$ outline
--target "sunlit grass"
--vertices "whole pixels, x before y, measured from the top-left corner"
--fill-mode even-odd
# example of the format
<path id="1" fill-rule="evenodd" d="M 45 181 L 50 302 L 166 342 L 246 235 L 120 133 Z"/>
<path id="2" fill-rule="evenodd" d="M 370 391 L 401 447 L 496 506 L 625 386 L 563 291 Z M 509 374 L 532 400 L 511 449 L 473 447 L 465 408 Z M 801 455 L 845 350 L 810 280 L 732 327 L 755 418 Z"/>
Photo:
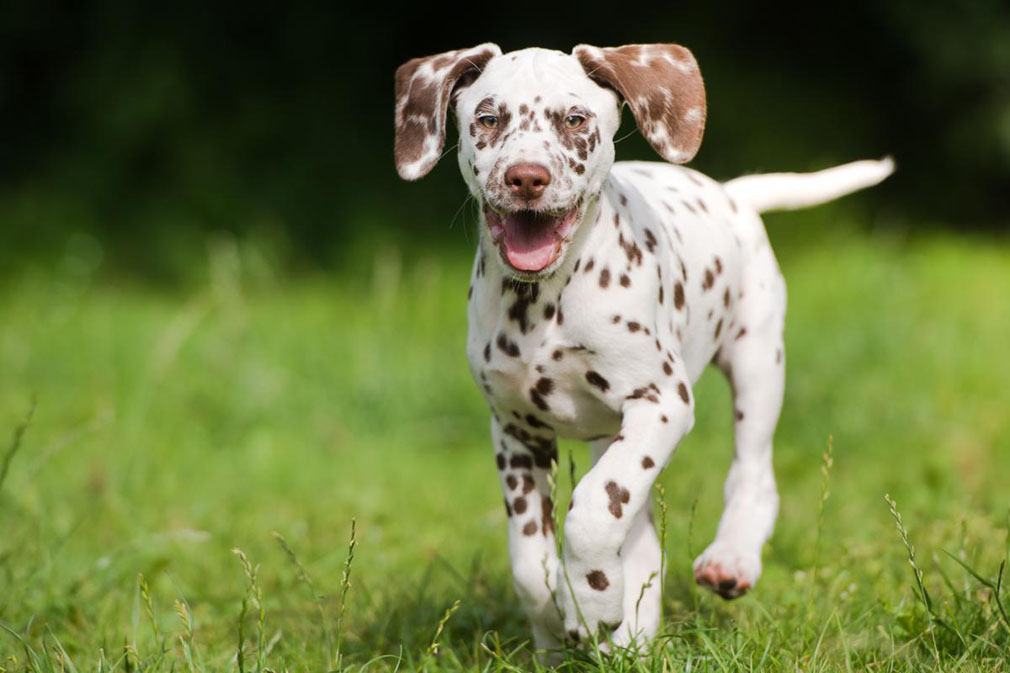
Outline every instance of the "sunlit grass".
<path id="1" fill-rule="evenodd" d="M 528 670 L 534 666 L 508 569 L 504 520 L 483 405 L 463 357 L 469 258 L 383 249 L 351 272 L 286 281 L 253 250 L 223 242 L 211 247 L 205 281 L 190 291 L 167 291 L 81 276 L 72 264 L 18 275 L 0 289 L 0 589 L 0 670 L 326 670 L 331 669 Z M 765 575 L 752 595 L 730 604 L 692 587 L 690 561 L 714 532 L 732 448 L 729 391 L 719 376 L 709 373 L 699 382 L 697 425 L 660 479 L 665 497 L 665 631 L 647 660 L 612 658 L 606 667 L 627 670 L 1007 670 L 1010 626 L 1005 617 L 1010 469 L 1010 361 L 1010 252 L 1003 243 L 935 236 L 903 241 L 841 229 L 784 241 L 778 249 L 790 290 L 787 399 L 776 442 L 776 468 L 782 501 L 778 529 L 765 553 Z M 583 473 L 589 456 L 581 445 L 563 443 L 558 502 L 568 497 L 568 450 Z M 595 659 L 573 652 L 567 669 L 594 670 Z M 890 509 L 885 492 L 901 505 L 900 536 Z M 35 396 L 38 409 L 21 437 L 17 435 Z M 830 462 L 823 457 L 829 435 L 835 437 Z M 923 584 L 908 563 L 912 546 Z M 348 547 L 351 519 L 357 520 L 351 556 Z"/>

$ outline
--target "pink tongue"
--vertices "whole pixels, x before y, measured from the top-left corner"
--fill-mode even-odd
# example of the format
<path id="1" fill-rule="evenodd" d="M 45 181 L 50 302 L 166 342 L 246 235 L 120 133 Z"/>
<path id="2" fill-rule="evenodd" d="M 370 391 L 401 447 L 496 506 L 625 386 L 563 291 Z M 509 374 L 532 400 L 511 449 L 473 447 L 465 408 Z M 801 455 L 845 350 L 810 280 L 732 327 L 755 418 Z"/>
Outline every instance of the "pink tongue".
<path id="1" fill-rule="evenodd" d="M 504 242 L 507 257 L 510 264 L 517 269 L 528 271 L 539 271 L 550 265 L 557 258 L 557 249 L 555 231 L 556 220 L 552 218 L 534 218 L 527 214 L 513 214 L 506 217 Z"/>

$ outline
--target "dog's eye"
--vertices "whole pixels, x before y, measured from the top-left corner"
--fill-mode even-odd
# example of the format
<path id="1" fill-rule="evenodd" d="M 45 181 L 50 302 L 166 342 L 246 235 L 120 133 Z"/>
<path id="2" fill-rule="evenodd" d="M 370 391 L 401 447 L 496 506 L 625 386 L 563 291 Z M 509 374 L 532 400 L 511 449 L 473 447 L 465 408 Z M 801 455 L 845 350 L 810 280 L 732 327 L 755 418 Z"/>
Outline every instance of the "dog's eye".
<path id="1" fill-rule="evenodd" d="M 566 117 L 564 121 L 566 128 L 571 129 L 576 129 L 580 127 L 585 123 L 586 119 L 583 115 L 573 114 Z"/>
<path id="2" fill-rule="evenodd" d="M 482 115 L 478 117 L 478 122 L 483 126 L 488 129 L 493 129 L 497 127 L 499 122 L 498 116 L 490 115 Z"/>

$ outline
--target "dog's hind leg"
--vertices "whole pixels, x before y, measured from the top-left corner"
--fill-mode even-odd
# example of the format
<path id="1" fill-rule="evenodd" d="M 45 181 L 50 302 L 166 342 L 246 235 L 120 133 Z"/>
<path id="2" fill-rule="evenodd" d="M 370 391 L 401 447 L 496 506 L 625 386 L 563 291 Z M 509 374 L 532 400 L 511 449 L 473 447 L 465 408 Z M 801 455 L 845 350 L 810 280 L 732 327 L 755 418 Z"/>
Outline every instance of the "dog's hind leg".
<path id="1" fill-rule="evenodd" d="M 784 359 L 783 330 L 786 298 L 784 282 L 762 229 L 754 251 L 743 268 L 743 294 L 737 303 L 734 328 L 726 337 L 714 361 L 729 381 L 733 391 L 735 427 L 735 453 L 724 490 L 725 503 L 715 539 L 693 564 L 696 580 L 725 598 L 736 598 L 754 586 L 761 573 L 761 551 L 773 528 L 778 508 L 778 500 L 772 462 L 772 441 L 781 408 L 784 389 Z"/>

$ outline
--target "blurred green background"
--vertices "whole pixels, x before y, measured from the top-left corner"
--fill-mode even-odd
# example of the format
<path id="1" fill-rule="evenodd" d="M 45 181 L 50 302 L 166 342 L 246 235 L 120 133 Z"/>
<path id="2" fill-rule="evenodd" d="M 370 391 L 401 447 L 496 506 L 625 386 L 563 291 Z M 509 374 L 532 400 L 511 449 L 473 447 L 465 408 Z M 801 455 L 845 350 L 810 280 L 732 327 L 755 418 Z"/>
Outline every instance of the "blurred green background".
<path id="1" fill-rule="evenodd" d="M 240 546 L 257 565 L 266 615 L 264 660 L 274 670 L 344 670 L 386 655 L 373 669 L 418 669 L 445 608 L 462 599 L 426 669 L 530 668 L 528 650 L 492 655 L 483 647 L 498 637 L 511 649 L 529 635 L 511 588 L 501 498 L 487 437 L 487 412 L 464 359 L 466 290 L 476 231 L 454 160 L 445 160 L 419 184 L 398 181 L 392 162 L 392 72 L 409 58 L 492 40 L 504 49 L 676 41 L 694 50 L 707 81 L 710 116 L 702 149 L 692 166 L 723 180 L 746 172 L 816 169 L 855 159 L 894 154 L 899 171 L 879 187 L 819 208 L 765 218 L 789 287 L 787 395 L 775 447 L 783 510 L 754 595 L 728 604 L 692 588 L 690 560 L 714 534 L 731 447 L 729 387 L 711 371 L 698 383 L 697 425 L 662 476 L 669 512 L 666 640 L 658 644 L 652 670 L 936 670 L 1005 670 L 1010 623 L 1000 622 L 993 593 L 941 553 L 948 550 L 990 579 L 1008 556 L 1007 485 L 1010 481 L 1010 245 L 1010 9 L 1006 2 L 851 2 L 835 6 L 711 3 L 340 6 L 336 3 L 50 2 L 0 2 L 0 628 L 0 672 L 75 670 L 235 670 L 237 648 L 257 659 L 257 617 L 240 609 L 249 584 L 231 549 Z M 898 498 L 937 607 L 957 629 L 932 632 L 883 493 Z M 618 158 L 656 160 L 625 113 Z M 340 599 L 350 518 L 357 517 L 358 543 L 349 600 Z M 830 434 L 837 442 L 824 517 L 822 454 Z M 7 441 L 35 395 L 39 406 L 20 443 Z M 561 459 L 571 450 L 581 474 L 589 465 L 585 448 L 565 442 Z M 331 639 L 345 610 L 343 661 Z M 179 600 L 196 624 L 188 637 L 174 602 Z M 272 532 L 280 532 L 303 565 L 295 566 Z M 152 630 L 137 575 L 150 587 Z"/>
<path id="2" fill-rule="evenodd" d="M 707 81 L 710 116 L 702 149 L 693 166 L 720 179 L 767 170 L 800 170 L 889 153 L 897 156 L 900 172 L 884 187 L 862 198 L 888 227 L 1005 228 L 1010 212 L 1010 7 L 1000 0 L 819 3 L 641 3 L 626 8 L 602 3 L 546 3 L 505 6 L 353 3 L 136 3 L 111 0 L 77 3 L 15 1 L 0 4 L 0 265 L 10 270 L 25 256 L 52 254 L 85 233 L 102 258 L 102 267 L 171 281 L 187 274 L 193 248 L 202 248 L 208 231 L 260 237 L 287 268 L 345 263 L 360 239 L 377 238 L 435 246 L 469 246 L 470 212 L 456 212 L 465 194 L 453 161 L 445 161 L 420 186 L 398 182 L 392 166 L 392 72 L 408 58 L 493 40 L 507 50 L 536 45 L 567 50 L 579 42 L 603 45 L 674 40 L 694 50 Z M 636 133 L 620 144 L 620 158 L 656 158 Z M 635 130 L 629 113 L 622 134 Z"/>

